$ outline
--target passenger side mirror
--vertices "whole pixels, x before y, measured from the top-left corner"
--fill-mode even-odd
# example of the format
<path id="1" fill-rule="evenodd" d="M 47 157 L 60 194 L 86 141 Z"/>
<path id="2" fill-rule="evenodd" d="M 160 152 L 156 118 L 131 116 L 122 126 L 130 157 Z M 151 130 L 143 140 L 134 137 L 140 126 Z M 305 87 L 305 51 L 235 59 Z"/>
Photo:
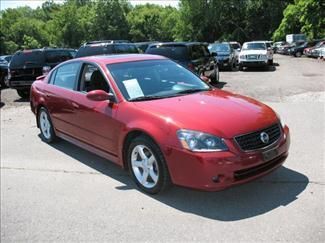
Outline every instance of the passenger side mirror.
<path id="1" fill-rule="evenodd" d="M 108 93 L 102 90 L 94 90 L 89 92 L 88 92 L 86 96 L 89 99 L 95 101 L 103 101 L 107 100 L 111 101 L 115 101 L 114 95 L 112 93 Z"/>

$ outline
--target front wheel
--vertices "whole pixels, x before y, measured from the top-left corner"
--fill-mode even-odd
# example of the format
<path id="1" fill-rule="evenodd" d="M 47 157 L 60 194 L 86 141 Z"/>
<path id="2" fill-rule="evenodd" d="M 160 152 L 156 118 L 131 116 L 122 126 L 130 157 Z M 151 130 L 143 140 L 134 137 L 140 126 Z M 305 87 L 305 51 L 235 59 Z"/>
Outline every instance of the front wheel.
<path id="1" fill-rule="evenodd" d="M 55 134 L 54 128 L 49 115 L 48 111 L 43 107 L 39 109 L 38 116 L 38 122 L 41 134 L 41 136 L 42 140 L 48 143 L 50 143 L 54 142 L 57 138 Z"/>
<path id="2" fill-rule="evenodd" d="M 145 192 L 151 194 L 155 194 L 160 192 L 166 189 L 171 183 L 169 174 L 166 162 L 162 153 L 157 145 L 149 138 L 145 136 L 139 136 L 132 141 L 128 149 L 127 154 L 127 160 L 130 173 L 133 179 L 139 188 Z"/>
<path id="3" fill-rule="evenodd" d="M 29 90 L 27 89 L 18 89 L 17 92 L 20 97 L 24 99 L 28 99 L 30 94 Z"/>
<path id="4" fill-rule="evenodd" d="M 302 53 L 300 51 L 296 53 L 295 56 L 296 57 L 301 57 L 302 55 Z"/>
<path id="5" fill-rule="evenodd" d="M 220 74 L 219 71 L 218 65 L 215 65 L 213 74 L 211 78 L 211 83 L 214 84 L 218 83 L 219 81 Z"/>

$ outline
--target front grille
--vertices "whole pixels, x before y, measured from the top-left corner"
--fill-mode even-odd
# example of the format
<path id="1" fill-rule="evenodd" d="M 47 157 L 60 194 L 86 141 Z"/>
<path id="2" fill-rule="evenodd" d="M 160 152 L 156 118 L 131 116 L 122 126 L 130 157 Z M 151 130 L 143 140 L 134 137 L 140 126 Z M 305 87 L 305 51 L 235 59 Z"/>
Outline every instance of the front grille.
<path id="1" fill-rule="evenodd" d="M 281 130 L 279 124 L 276 124 L 264 129 L 247 134 L 235 137 L 235 140 L 241 149 L 245 151 L 261 149 L 270 145 L 277 141 L 280 137 L 281 133 Z M 264 132 L 268 134 L 269 140 L 267 143 L 262 142 L 261 137 L 261 133 Z"/>
<path id="2" fill-rule="evenodd" d="M 256 176 L 259 174 L 263 173 L 272 169 L 283 162 L 287 157 L 287 155 L 283 155 L 281 156 L 276 158 L 268 162 L 252 167 L 245 169 L 239 170 L 234 172 L 234 179 L 237 181 L 247 179 L 251 177 Z"/>

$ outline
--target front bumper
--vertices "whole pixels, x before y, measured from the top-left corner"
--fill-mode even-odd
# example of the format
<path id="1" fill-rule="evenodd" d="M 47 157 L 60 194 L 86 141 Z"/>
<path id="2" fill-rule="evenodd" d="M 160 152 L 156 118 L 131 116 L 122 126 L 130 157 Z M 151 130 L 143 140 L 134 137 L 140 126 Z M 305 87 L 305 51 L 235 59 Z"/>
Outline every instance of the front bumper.
<path id="1" fill-rule="evenodd" d="M 209 191 L 215 191 L 222 190 L 226 188 L 253 180 L 269 173 L 283 164 L 288 155 L 288 151 L 290 144 L 289 128 L 286 125 L 283 129 L 282 134 L 277 143 L 265 150 L 261 150 L 250 152 L 242 152 L 237 145 L 230 140 L 226 142 L 229 148 L 229 151 L 222 152 L 200 153 L 194 153 L 185 149 L 175 148 L 166 148 L 165 155 L 171 177 L 174 184 L 197 189 Z M 262 153 L 272 149 L 277 149 L 278 155 L 270 160 L 264 161 Z"/>
<path id="2" fill-rule="evenodd" d="M 8 86 L 11 88 L 16 89 L 29 89 L 34 81 L 35 80 L 9 80 L 8 82 Z"/>
<path id="3" fill-rule="evenodd" d="M 266 66 L 268 64 L 268 60 L 253 60 L 255 61 L 248 60 L 250 61 L 246 60 L 240 60 L 239 63 L 239 65 L 246 67 L 257 67 Z"/>

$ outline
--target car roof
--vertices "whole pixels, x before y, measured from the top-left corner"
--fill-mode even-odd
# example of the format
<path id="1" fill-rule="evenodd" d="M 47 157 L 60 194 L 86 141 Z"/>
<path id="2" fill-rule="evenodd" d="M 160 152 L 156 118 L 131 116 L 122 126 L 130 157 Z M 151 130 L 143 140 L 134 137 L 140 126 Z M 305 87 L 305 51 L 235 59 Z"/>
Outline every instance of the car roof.
<path id="1" fill-rule="evenodd" d="M 118 63 L 127 62 L 140 61 L 151 60 L 168 59 L 168 58 L 161 56 L 157 55 L 145 54 L 115 54 L 113 55 L 107 55 L 89 56 L 72 59 L 71 61 L 79 60 L 89 62 L 94 62 L 99 63 L 104 65 Z"/>
<path id="2" fill-rule="evenodd" d="M 156 46 L 160 45 L 158 46 L 171 45 L 178 45 L 182 46 L 183 45 L 187 46 L 194 45 L 205 45 L 208 43 L 202 42 L 156 42 L 158 43 L 154 43 L 150 45 L 150 47 L 152 46 Z"/>

